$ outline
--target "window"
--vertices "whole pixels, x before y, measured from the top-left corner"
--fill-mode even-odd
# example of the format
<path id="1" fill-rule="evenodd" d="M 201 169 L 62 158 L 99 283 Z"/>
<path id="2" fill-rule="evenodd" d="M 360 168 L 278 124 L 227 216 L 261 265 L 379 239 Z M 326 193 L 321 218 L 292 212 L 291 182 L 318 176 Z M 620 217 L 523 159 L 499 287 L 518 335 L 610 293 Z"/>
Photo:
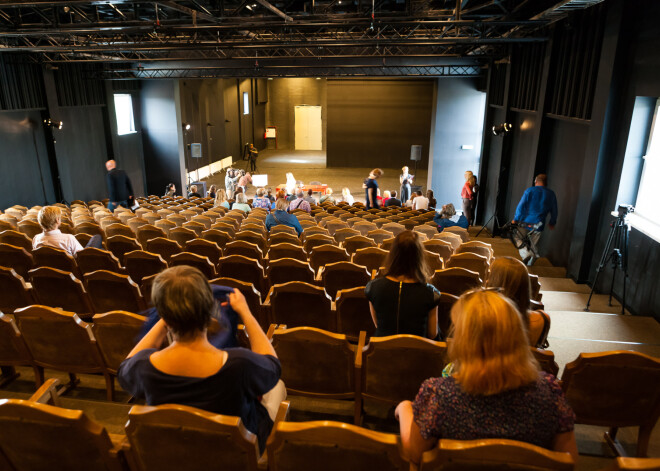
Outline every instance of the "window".
<path id="1" fill-rule="evenodd" d="M 132 102 L 132 98 L 130 94 L 114 94 L 114 100 L 117 125 L 117 132 L 119 136 L 136 132 L 134 122 Z"/>
<path id="2" fill-rule="evenodd" d="M 248 92 L 243 92 L 243 113 L 244 115 L 248 115 L 250 111 L 249 110 L 249 99 Z"/>
<path id="3" fill-rule="evenodd" d="M 656 104 L 648 145 L 643 160 L 644 160 L 642 174 L 635 204 L 635 213 L 630 217 L 629 221 L 631 225 L 655 240 L 660 242 L 660 200 L 660 117 L 658 114 L 660 99 Z"/>

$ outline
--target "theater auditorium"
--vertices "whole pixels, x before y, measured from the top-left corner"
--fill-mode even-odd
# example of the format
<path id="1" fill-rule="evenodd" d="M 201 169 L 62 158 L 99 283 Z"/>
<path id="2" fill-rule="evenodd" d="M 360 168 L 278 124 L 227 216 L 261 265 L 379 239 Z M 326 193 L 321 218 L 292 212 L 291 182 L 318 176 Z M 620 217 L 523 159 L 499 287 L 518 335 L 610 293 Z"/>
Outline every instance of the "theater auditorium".
<path id="1" fill-rule="evenodd" d="M 649 0 L 0 0 L 0 469 L 5 470 L 378 470 L 660 470 L 660 117 L 660 2 Z"/>

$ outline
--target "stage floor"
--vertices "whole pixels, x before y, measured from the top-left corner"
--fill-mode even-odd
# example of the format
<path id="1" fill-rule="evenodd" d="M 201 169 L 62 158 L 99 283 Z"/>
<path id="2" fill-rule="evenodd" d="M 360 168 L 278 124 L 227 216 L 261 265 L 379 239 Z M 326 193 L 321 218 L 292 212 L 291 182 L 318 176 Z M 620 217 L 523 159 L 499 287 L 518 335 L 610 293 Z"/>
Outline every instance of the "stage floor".
<path id="1" fill-rule="evenodd" d="M 286 172 L 292 172 L 296 179 L 308 184 L 312 181 L 319 181 L 333 189 L 334 194 L 340 196 L 342 187 L 348 187 L 355 199 L 364 202 L 365 197 L 362 185 L 372 168 L 326 167 L 326 151 L 265 150 L 260 152 L 257 162 L 257 174 L 268 174 L 268 186 L 274 188 L 286 182 Z M 380 191 L 389 190 L 399 191 L 399 176 L 401 172 L 400 168 L 393 169 L 383 168 L 384 174 L 379 180 Z M 224 173 L 219 173 L 207 178 L 207 187 L 212 183 L 224 189 Z M 416 181 L 421 183 L 426 191 L 427 169 L 418 169 Z M 234 168 L 246 169 L 247 161 L 234 161 Z M 256 188 L 250 186 L 247 193 L 251 198 L 254 194 Z M 402 166 L 408 162 L 402 159 Z"/>

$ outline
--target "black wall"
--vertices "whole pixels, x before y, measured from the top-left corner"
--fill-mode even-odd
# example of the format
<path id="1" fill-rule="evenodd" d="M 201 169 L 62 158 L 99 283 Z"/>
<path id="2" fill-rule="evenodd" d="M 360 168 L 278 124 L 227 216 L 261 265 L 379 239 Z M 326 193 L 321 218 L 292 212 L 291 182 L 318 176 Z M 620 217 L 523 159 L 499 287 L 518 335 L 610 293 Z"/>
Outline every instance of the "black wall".
<path id="1" fill-rule="evenodd" d="M 370 167 L 399 168 L 410 159 L 410 146 L 414 144 L 423 145 L 422 160 L 418 165 L 424 167 L 428 165 L 428 153 L 430 138 L 434 82 L 430 80 L 328 80 L 327 91 L 328 110 L 327 139 L 327 167 Z"/>

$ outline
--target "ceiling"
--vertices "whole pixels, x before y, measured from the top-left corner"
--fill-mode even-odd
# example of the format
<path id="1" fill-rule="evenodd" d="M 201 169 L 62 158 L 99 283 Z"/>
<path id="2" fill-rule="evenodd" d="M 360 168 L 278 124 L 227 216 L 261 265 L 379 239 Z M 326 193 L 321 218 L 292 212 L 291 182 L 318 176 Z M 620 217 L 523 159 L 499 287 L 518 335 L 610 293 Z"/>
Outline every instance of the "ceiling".
<path id="1" fill-rule="evenodd" d="M 102 63 L 101 72 L 106 78 L 252 76 L 340 76 L 344 75 L 391 76 L 476 76 L 487 62 L 507 56 L 511 44 L 547 40 L 547 25 L 565 16 L 573 9 L 582 9 L 603 0 L 171 0 L 145 2 L 132 0 L 73 1 L 22 1 L 0 0 L 0 53 L 30 53 L 29 58 L 40 63 Z"/>

